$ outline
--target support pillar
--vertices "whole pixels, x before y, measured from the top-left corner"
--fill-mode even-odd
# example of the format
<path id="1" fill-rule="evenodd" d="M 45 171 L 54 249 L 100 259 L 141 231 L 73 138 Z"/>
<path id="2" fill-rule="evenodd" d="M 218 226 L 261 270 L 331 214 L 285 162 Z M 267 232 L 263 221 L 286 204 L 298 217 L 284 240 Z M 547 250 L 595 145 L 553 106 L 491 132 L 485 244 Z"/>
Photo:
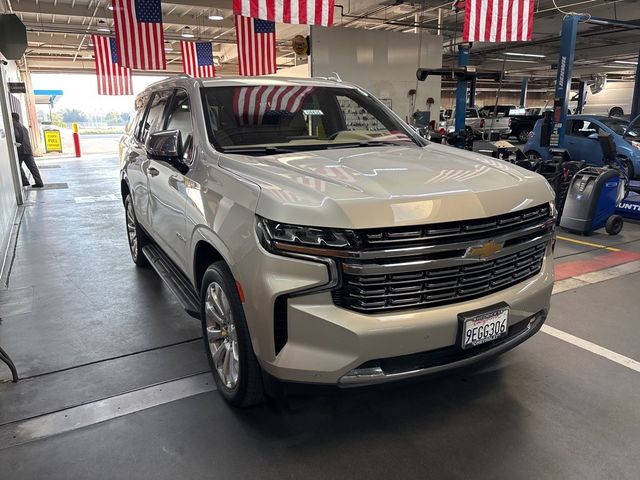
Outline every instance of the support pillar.
<path id="1" fill-rule="evenodd" d="M 576 114 L 582 114 L 586 100 L 587 92 L 587 85 L 586 81 L 582 80 L 579 83 L 578 99 L 577 102 Z"/>

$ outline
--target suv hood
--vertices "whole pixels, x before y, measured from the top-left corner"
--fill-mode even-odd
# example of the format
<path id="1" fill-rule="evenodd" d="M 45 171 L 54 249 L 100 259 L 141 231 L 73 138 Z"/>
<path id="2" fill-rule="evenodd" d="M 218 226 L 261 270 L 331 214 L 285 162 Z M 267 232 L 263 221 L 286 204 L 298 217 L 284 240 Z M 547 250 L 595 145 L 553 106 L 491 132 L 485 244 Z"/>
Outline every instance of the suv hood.
<path id="1" fill-rule="evenodd" d="M 219 165 L 259 185 L 261 190 L 256 213 L 270 219 L 295 224 L 343 228 L 368 228 L 442 222 L 485 217 L 522 209 L 549 201 L 553 198 L 553 193 L 543 177 L 503 161 L 442 145 L 432 144 L 425 147 L 401 146 L 367 147 L 290 153 L 267 156 L 224 155 L 219 158 Z"/>

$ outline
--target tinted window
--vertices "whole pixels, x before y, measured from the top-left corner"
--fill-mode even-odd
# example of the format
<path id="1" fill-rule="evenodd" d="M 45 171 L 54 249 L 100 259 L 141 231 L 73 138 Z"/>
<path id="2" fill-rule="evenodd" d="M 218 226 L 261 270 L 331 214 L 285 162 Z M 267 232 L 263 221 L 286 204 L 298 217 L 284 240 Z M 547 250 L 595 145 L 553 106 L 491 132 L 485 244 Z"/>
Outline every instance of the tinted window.
<path id="1" fill-rule="evenodd" d="M 625 131 L 629 125 L 629 121 L 618 117 L 611 117 L 607 118 L 601 119 L 601 122 L 605 124 L 608 127 L 614 132 L 619 135 L 623 135 Z"/>
<path id="2" fill-rule="evenodd" d="M 568 134 L 574 136 L 583 137 L 587 137 L 592 134 L 601 132 L 601 128 L 596 124 L 587 120 L 578 119 L 574 119 L 569 123 L 568 128 Z"/>
<path id="3" fill-rule="evenodd" d="M 148 109 L 148 112 L 143 122 L 142 122 L 139 140 L 144 143 L 147 139 L 149 134 L 163 129 L 163 114 L 172 91 L 165 91 L 163 92 L 157 92 L 152 95 Z"/>
<path id="4" fill-rule="evenodd" d="M 167 114 L 167 118 L 166 125 L 164 129 L 169 130 L 178 130 L 181 134 L 183 145 L 183 149 L 186 158 L 191 158 L 191 148 L 193 132 L 193 128 L 190 105 L 189 98 L 186 92 L 178 90 L 173 98 L 171 105 Z"/>

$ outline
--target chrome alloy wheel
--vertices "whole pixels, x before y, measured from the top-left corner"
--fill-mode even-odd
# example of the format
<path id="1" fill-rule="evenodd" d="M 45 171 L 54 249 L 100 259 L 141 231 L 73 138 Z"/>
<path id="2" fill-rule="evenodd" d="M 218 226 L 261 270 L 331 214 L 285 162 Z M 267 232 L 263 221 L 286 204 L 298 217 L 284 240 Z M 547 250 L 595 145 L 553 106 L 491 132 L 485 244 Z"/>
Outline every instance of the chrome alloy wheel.
<path id="1" fill-rule="evenodd" d="M 137 260 L 137 251 L 138 243 L 137 232 L 137 228 L 135 216 L 133 208 L 133 204 L 131 200 L 127 201 L 126 215 L 127 231 L 129 243 L 131 254 L 134 260 Z"/>
<path id="2" fill-rule="evenodd" d="M 205 314 L 207 339 L 213 362 L 219 378 L 227 388 L 232 389 L 237 385 L 239 376 L 239 361 L 237 332 L 228 298 L 221 286 L 216 282 L 212 282 L 207 289 L 205 301 Z"/>

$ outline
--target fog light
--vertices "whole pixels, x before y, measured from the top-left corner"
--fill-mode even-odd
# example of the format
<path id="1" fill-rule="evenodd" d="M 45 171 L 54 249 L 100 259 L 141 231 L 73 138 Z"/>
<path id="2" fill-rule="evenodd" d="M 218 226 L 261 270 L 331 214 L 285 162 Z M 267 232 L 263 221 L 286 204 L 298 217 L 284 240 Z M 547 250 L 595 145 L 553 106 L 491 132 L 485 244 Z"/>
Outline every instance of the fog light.
<path id="1" fill-rule="evenodd" d="M 379 367 L 372 367 L 368 368 L 359 368 L 352 370 L 343 376 L 340 380 L 341 383 L 349 383 L 361 378 L 368 379 L 380 377 L 384 377 L 385 375 L 383 370 Z"/>

